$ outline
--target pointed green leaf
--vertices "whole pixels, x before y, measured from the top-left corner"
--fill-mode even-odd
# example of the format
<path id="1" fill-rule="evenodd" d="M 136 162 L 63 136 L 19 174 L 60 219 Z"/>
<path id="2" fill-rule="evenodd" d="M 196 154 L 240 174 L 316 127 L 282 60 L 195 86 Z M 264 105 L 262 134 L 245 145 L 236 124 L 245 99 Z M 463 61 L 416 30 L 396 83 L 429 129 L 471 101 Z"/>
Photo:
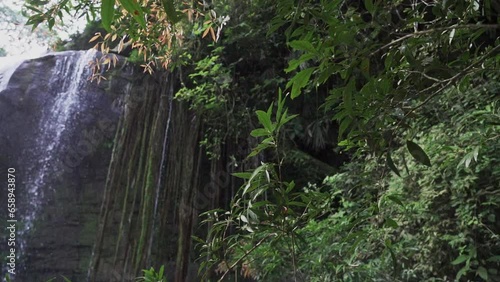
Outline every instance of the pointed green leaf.
<path id="1" fill-rule="evenodd" d="M 343 139 L 344 133 L 350 125 L 352 123 L 352 119 L 349 117 L 347 117 L 343 119 L 343 120 L 340 124 L 338 134 L 338 139 L 341 140 Z"/>
<path id="2" fill-rule="evenodd" d="M 114 8 L 115 0 L 103 0 L 101 6 L 101 19 L 103 27 L 109 32 L 111 31 L 111 24 L 114 19 Z"/>
<path id="3" fill-rule="evenodd" d="M 351 79 L 348 84 L 344 87 L 342 92 L 343 96 L 344 109 L 346 110 L 349 115 L 350 115 L 354 114 L 353 105 L 353 95 L 355 88 L 355 83 L 354 79 Z"/>
<path id="4" fill-rule="evenodd" d="M 163 278 L 164 272 L 164 267 L 163 264 L 160 268 L 159 273 L 159 278 Z"/>
<path id="5" fill-rule="evenodd" d="M 393 202 L 403 207 L 404 207 L 404 205 L 400 198 L 395 195 L 388 195 L 387 198 Z"/>
<path id="6" fill-rule="evenodd" d="M 282 90 L 280 89 L 279 88 L 278 95 L 277 109 L 276 116 L 276 120 L 279 124 L 280 123 L 282 112 L 285 100 L 285 99 L 282 98 Z"/>
<path id="7" fill-rule="evenodd" d="M 252 174 L 251 172 L 235 172 L 237 173 L 232 173 L 233 176 L 244 179 L 250 179 L 250 178 Z"/>
<path id="8" fill-rule="evenodd" d="M 53 30 L 52 29 L 55 24 L 55 18 L 49 18 L 48 21 L 48 26 L 49 30 Z"/>
<path id="9" fill-rule="evenodd" d="M 500 262 L 500 255 L 495 255 L 497 256 L 493 256 L 487 259 L 488 262 L 498 262 L 496 263 Z"/>
<path id="10" fill-rule="evenodd" d="M 315 68 L 311 67 L 303 70 L 296 74 L 292 79 L 287 86 L 292 85 L 291 98 L 293 99 L 299 96 L 300 94 L 301 89 L 305 87 L 309 81 L 310 77 L 312 74 Z"/>
<path id="11" fill-rule="evenodd" d="M 305 53 L 307 54 L 303 54 L 300 58 L 291 60 L 289 61 L 289 65 L 285 70 L 286 73 L 293 71 L 303 63 L 307 61 L 316 57 L 316 55 L 311 53 Z"/>
<path id="12" fill-rule="evenodd" d="M 430 159 L 429 158 L 425 152 L 420 146 L 413 142 L 408 140 L 407 143 L 407 148 L 410 153 L 415 159 L 417 161 L 420 163 L 430 167 L 431 165 Z"/>
<path id="13" fill-rule="evenodd" d="M 374 8 L 373 0 L 364 0 L 365 8 L 371 13 L 369 14 L 373 14 L 375 9 Z"/>
<path id="14" fill-rule="evenodd" d="M 268 136 L 270 134 L 269 131 L 263 128 L 258 128 L 253 130 L 252 130 L 250 134 L 251 136 L 256 137 Z"/>
<path id="15" fill-rule="evenodd" d="M 395 221 L 391 218 L 387 217 L 385 220 L 384 226 L 385 225 L 386 227 L 397 228 L 399 226 L 396 221 Z"/>
<path id="16" fill-rule="evenodd" d="M 299 115 L 295 114 L 290 116 L 287 116 L 286 114 L 282 116 L 285 117 L 282 120 L 280 124 L 282 125 L 285 124 L 294 118 L 298 116 Z"/>
<path id="17" fill-rule="evenodd" d="M 307 204 L 303 202 L 296 201 L 293 201 L 286 203 L 290 206 L 305 207 L 307 207 Z"/>
<path id="18" fill-rule="evenodd" d="M 264 128 L 269 131 L 272 132 L 272 123 L 269 115 L 265 112 L 261 110 L 257 110 L 256 113 L 259 120 L 259 121 Z"/>
<path id="19" fill-rule="evenodd" d="M 289 42 L 289 44 L 292 48 L 296 50 L 307 51 L 315 54 L 316 50 L 312 44 L 308 41 L 304 40 L 296 40 L 294 41 Z"/>
<path id="20" fill-rule="evenodd" d="M 245 215 L 241 215 L 240 217 L 241 221 L 246 222 L 244 223 L 248 223 L 248 220 Z"/>
<path id="21" fill-rule="evenodd" d="M 137 1 L 135 0 L 119 0 L 124 9 L 128 11 L 139 24 L 144 28 L 146 28 L 146 23 L 144 18 L 144 14 L 141 7 Z"/>
<path id="22" fill-rule="evenodd" d="M 477 273 L 483 280 L 487 281 L 489 280 L 488 278 L 488 274 L 486 269 L 482 266 L 477 269 Z"/>
<path id="23" fill-rule="evenodd" d="M 470 256 L 462 255 L 461 255 L 455 259 L 455 260 L 451 262 L 452 265 L 456 265 L 460 264 L 464 262 L 470 258 Z"/>
<path id="24" fill-rule="evenodd" d="M 397 175 L 400 177 L 401 177 L 400 173 L 398 169 L 395 165 L 392 159 L 390 152 L 388 152 L 387 155 L 387 164 L 390 169 Z"/>
<path id="25" fill-rule="evenodd" d="M 175 8 L 174 1 L 175 0 L 162 0 L 162 4 L 167 15 L 169 21 L 173 24 L 177 23 L 180 19 L 180 17 L 181 13 L 177 12 Z"/>
<path id="26" fill-rule="evenodd" d="M 267 113 L 266 111 L 268 117 L 271 118 L 272 114 L 272 111 L 274 106 L 274 102 L 272 102 L 269 107 L 267 111 Z"/>
<path id="27" fill-rule="evenodd" d="M 255 169 L 251 175 L 244 189 L 242 194 L 245 195 L 249 188 L 251 187 L 253 179 L 260 174 L 260 172 L 264 170 L 266 167 L 266 165 L 264 164 Z"/>

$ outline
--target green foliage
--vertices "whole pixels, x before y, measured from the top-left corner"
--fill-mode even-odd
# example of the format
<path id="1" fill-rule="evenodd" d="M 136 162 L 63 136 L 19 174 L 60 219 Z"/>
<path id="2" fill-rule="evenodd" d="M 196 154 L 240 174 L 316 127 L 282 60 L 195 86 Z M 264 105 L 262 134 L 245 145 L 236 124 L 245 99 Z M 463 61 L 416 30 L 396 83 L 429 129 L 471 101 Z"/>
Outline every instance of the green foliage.
<path id="1" fill-rule="evenodd" d="M 357 1 L 298 1 L 282 0 L 277 2 L 277 13 L 269 34 L 283 28 L 293 54 L 286 72 L 294 74 L 286 86 L 293 99 L 302 98 L 301 93 L 312 93 L 314 89 L 329 92 L 318 109 L 338 123 L 339 144 L 349 149 L 359 149 L 353 162 L 345 167 L 345 172 L 327 178 L 322 186 L 296 187 L 294 181 L 285 181 L 281 176 L 284 154 L 277 147 L 283 141 L 273 135 L 277 119 L 272 119 L 273 104 L 267 111 L 256 111 L 261 128 L 253 129 L 251 136 L 263 139 L 249 156 L 255 156 L 268 149 L 274 150 L 274 162 L 263 163 L 254 170 L 234 175 L 246 180 L 228 211 L 219 210 L 206 213 L 205 223 L 211 226 L 207 240 L 201 240 L 205 260 L 201 268 L 225 274 L 238 266 L 250 276 L 261 280 L 274 281 L 285 278 L 308 281 L 430 281 L 466 278 L 497 281 L 498 227 L 495 222 L 500 198 L 492 188 L 500 182 L 495 152 L 498 148 L 498 102 L 491 97 L 498 92 L 498 84 L 488 82 L 492 71 L 498 69 L 498 37 L 493 33 L 480 39 L 488 30 L 498 28 L 491 18 L 492 11 L 485 12 L 490 18 L 482 18 L 484 9 L 463 0 L 456 4 L 416 2 L 411 7 L 400 1 L 389 2 Z"/>
<path id="2" fill-rule="evenodd" d="M 435 2 L 416 1 L 410 5 L 404 1 L 304 1 L 282 0 L 277 2 L 277 15 L 273 20 L 270 32 L 284 28 L 289 45 L 294 53 L 286 72 L 294 74 L 287 85 L 294 99 L 304 90 L 326 86 L 329 93 L 322 107 L 333 110 L 331 116 L 339 125 L 339 138 L 347 149 L 367 146 L 372 151 L 383 153 L 391 146 L 394 136 L 401 136 L 407 129 L 411 118 L 415 118 L 419 109 L 451 86 L 460 83 L 467 84 L 471 77 L 481 76 L 487 68 L 499 68 L 495 55 L 499 51 L 498 37 L 493 30 L 498 28 L 498 7 L 492 8 L 491 1 L 476 3 L 472 1 Z M 412 143 L 408 143 L 409 150 L 419 155 L 416 159 L 429 166 L 425 154 Z"/>
<path id="3" fill-rule="evenodd" d="M 103 0 L 101 6 L 101 19 L 103 27 L 108 31 L 111 31 L 111 23 L 113 23 L 115 10 L 114 9 L 115 1 L 113 0 Z"/>
<path id="4" fill-rule="evenodd" d="M 158 272 L 157 273 L 153 267 L 151 267 L 148 271 L 147 269 L 141 270 L 144 272 L 144 276 L 143 276 L 136 278 L 138 282 L 167 282 L 167 280 L 165 276 L 164 275 L 164 266 L 161 266 Z"/>
<path id="5" fill-rule="evenodd" d="M 188 54 L 181 56 L 189 60 L 183 64 L 187 64 L 190 63 L 195 65 L 194 71 L 188 75 L 188 77 L 192 83 L 192 87 L 185 86 L 176 93 L 176 98 L 180 100 L 190 101 L 191 107 L 199 111 L 205 110 L 205 111 L 221 107 L 225 101 L 226 92 L 229 88 L 232 81 L 229 71 L 221 62 L 221 55 L 223 51 L 223 47 L 217 47 L 212 51 L 210 55 L 196 62 L 188 62 L 191 60 L 192 56 Z"/>
<path id="6" fill-rule="evenodd" d="M 277 156 L 277 163 L 263 163 L 253 171 L 236 173 L 233 175 L 245 180 L 245 184 L 240 188 L 237 195 L 233 198 L 230 211 L 213 210 L 202 214 L 205 218 L 203 223 L 212 225 L 206 240 L 199 240 L 204 260 L 201 265 L 206 277 L 218 264 L 218 269 L 222 274 L 221 280 L 236 267 L 247 268 L 249 264 L 245 259 L 256 249 L 267 241 L 276 243 L 286 239 L 290 253 L 294 256 L 296 243 L 295 231 L 299 224 L 306 221 L 310 215 L 307 205 L 299 198 L 305 196 L 294 191 L 295 183 L 283 181 L 281 174 L 282 157 L 278 144 L 279 136 L 285 125 L 296 115 L 289 115 L 285 106 L 285 99 L 280 90 L 274 115 L 274 103 L 265 111 L 255 111 L 259 121 L 262 127 L 254 129 L 250 135 L 262 139 L 255 149 L 250 153 L 249 157 L 254 156 L 264 150 L 274 151 Z M 238 231 L 231 234 L 226 231 L 234 228 Z M 247 275 L 252 274 L 249 268 Z"/>
<path id="7" fill-rule="evenodd" d="M 95 43 L 88 41 L 93 37 L 94 37 L 96 33 L 105 33 L 105 30 L 101 27 L 101 23 L 98 21 L 93 21 L 86 24 L 85 29 L 81 33 L 79 32 L 75 34 L 70 35 L 69 41 L 60 41 L 56 43 L 56 51 L 73 50 L 86 50 L 90 49 L 95 46 Z"/>
<path id="8" fill-rule="evenodd" d="M 217 14 L 228 15 L 221 21 L 225 21 L 224 33 L 217 44 L 201 38 L 209 22 L 195 22 L 188 32 L 192 37 L 179 52 L 172 64 L 181 74 L 181 87 L 176 95 L 176 99 L 189 102 L 191 108 L 195 110 L 203 120 L 204 134 L 201 144 L 211 159 L 220 159 L 222 146 L 228 142 L 232 143 L 247 139 L 249 134 L 255 127 L 256 116 L 252 114 L 258 108 L 267 108 L 274 98 L 277 88 L 285 81 L 275 69 L 284 66 L 285 60 L 280 54 L 284 49 L 283 38 L 278 37 L 270 39 L 265 37 L 266 26 L 261 23 L 273 16 L 268 7 L 259 1 L 245 2 L 223 2 L 214 3 Z M 246 152 L 241 152 L 237 159 L 245 156 Z"/>
<path id="9" fill-rule="evenodd" d="M 320 190 L 330 195 L 323 198 L 323 207 L 328 216 L 310 221 L 304 226 L 297 230 L 297 237 L 305 239 L 299 241 L 296 255 L 297 266 L 305 281 L 459 281 L 495 281 L 499 279 L 500 228 L 497 217 L 500 212 L 500 195 L 497 190 L 500 179 L 500 159 L 498 153 L 500 146 L 500 101 L 496 95 L 500 87 L 494 76 L 480 83 L 478 87 L 467 89 L 468 96 L 456 89 L 447 90 L 435 105 L 428 105 L 423 110 L 424 114 L 439 113 L 439 122 L 429 125 L 429 118 L 411 124 L 416 132 L 423 132 L 414 139 L 429 153 L 429 161 L 433 164 L 431 169 L 421 166 L 419 160 L 412 161 L 405 158 L 408 154 L 406 142 L 400 142 L 393 152 L 393 165 L 401 175 L 387 173 L 386 165 L 371 155 L 360 157 L 344 167 L 344 172 L 326 178 L 322 187 L 312 189 Z M 275 281 L 292 268 L 290 254 L 283 245 L 266 243 L 249 256 L 255 275 L 264 281 Z"/>

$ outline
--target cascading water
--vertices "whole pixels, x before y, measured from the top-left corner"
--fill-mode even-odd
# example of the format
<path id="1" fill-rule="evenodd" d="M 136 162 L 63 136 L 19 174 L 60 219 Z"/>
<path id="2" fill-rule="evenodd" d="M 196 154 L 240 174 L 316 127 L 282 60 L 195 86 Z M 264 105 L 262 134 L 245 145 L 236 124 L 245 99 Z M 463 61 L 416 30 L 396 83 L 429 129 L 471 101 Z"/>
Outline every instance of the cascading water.
<path id="1" fill-rule="evenodd" d="M 62 136 L 72 116 L 78 112 L 84 110 L 85 101 L 82 97 L 81 89 L 88 82 L 89 70 L 88 64 L 95 57 L 95 51 L 93 49 L 86 52 L 74 52 L 69 56 L 64 56 L 59 60 L 57 60 L 48 85 L 60 85 L 60 89 L 55 89 L 54 105 L 46 112 L 39 125 L 40 131 L 35 138 L 36 145 L 34 149 L 37 160 L 34 165 L 31 176 L 27 182 L 27 193 L 26 198 L 29 203 L 30 209 L 25 211 L 23 218 L 24 226 L 20 233 L 20 241 L 21 253 L 23 252 L 26 244 L 22 237 L 27 232 L 33 227 L 33 223 L 41 207 L 44 196 L 42 188 L 47 185 L 46 178 L 55 176 L 60 171 L 55 171 L 56 167 L 54 161 L 57 155 L 57 150 L 60 146 Z"/>
<path id="2" fill-rule="evenodd" d="M 111 79 L 98 84 L 88 81 L 91 70 L 88 63 L 98 57 L 97 51 L 71 51 L 48 54 L 38 58 L 0 58 L 0 167 L 1 175 L 11 167 L 16 167 L 16 243 L 15 247 L 16 267 L 15 281 L 46 281 L 62 274 L 74 281 L 82 281 L 95 239 L 95 227 L 97 220 L 113 139 L 120 110 L 118 103 L 128 84 L 128 73 L 121 70 Z M 7 214 L 7 193 L 1 192 L 0 197 L 0 214 L 1 224 L 5 225 Z M 0 233 L 0 254 L 8 253 L 12 246 L 7 245 L 7 231 Z M 5 260 L 3 256 L 0 277 L 4 277 L 7 272 Z"/>

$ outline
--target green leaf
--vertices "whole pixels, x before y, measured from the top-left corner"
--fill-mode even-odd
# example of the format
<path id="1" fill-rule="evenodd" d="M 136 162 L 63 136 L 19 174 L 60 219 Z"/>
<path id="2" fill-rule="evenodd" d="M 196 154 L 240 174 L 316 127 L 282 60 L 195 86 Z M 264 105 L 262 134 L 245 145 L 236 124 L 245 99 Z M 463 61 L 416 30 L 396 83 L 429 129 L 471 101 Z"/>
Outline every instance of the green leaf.
<path id="1" fill-rule="evenodd" d="M 159 278 L 163 278 L 164 272 L 164 267 L 163 264 L 160 268 L 159 274 Z"/>
<path id="2" fill-rule="evenodd" d="M 456 281 L 459 281 L 462 276 L 466 274 L 469 269 L 469 267 L 465 267 L 461 268 L 457 274 L 456 279 Z"/>
<path id="3" fill-rule="evenodd" d="M 375 9 L 374 8 L 373 0 L 364 0 L 365 8 L 371 13 L 369 14 L 373 14 Z"/>
<path id="4" fill-rule="evenodd" d="M 278 95 L 277 109 L 276 114 L 276 120 L 279 124 L 280 123 L 282 114 L 283 108 L 285 101 L 286 100 L 282 98 L 282 90 L 280 89 L 279 88 Z"/>
<path id="5" fill-rule="evenodd" d="M 255 169 L 251 175 L 244 189 L 242 194 L 245 195 L 249 188 L 251 187 L 253 179 L 260 174 L 260 172 L 266 169 L 266 165 L 264 164 Z"/>
<path id="6" fill-rule="evenodd" d="M 269 131 L 263 128 L 259 128 L 252 130 L 250 134 L 252 135 L 250 136 L 257 137 L 268 136 L 270 134 Z"/>
<path id="7" fill-rule="evenodd" d="M 339 140 L 343 138 L 344 133 L 352 122 L 352 119 L 349 117 L 345 117 L 341 123 L 340 123 L 338 135 Z"/>
<path id="8" fill-rule="evenodd" d="M 347 112 L 349 115 L 353 115 L 354 114 L 353 105 L 353 93 L 355 89 L 355 83 L 354 79 L 351 79 L 344 89 L 343 92 L 343 99 L 344 107 Z"/>
<path id="9" fill-rule="evenodd" d="M 400 198 L 399 198 L 395 195 L 388 195 L 387 198 L 393 202 L 403 207 L 404 207 L 404 205 Z"/>
<path id="10" fill-rule="evenodd" d="M 288 84 L 287 87 L 289 87 L 291 83 L 292 86 L 291 97 L 293 99 L 299 96 L 300 94 L 301 89 L 306 86 L 309 81 L 310 77 L 315 69 L 316 68 L 312 67 L 303 70 L 296 74 Z"/>
<path id="11" fill-rule="evenodd" d="M 232 173 L 233 176 L 244 179 L 250 179 L 250 178 L 252 174 L 251 172 L 235 172 L 237 173 Z"/>
<path id="12" fill-rule="evenodd" d="M 296 69 L 301 64 L 307 61 L 316 57 L 316 55 L 311 53 L 305 53 L 307 54 L 303 54 L 300 58 L 291 60 L 290 59 L 288 68 L 285 69 L 285 72 L 288 73 Z"/>
<path id="13" fill-rule="evenodd" d="M 141 7 L 137 1 L 135 0 L 119 0 L 124 9 L 128 11 L 139 24 L 144 28 L 146 28 L 146 23 L 144 18 L 144 14 Z"/>
<path id="14" fill-rule="evenodd" d="M 294 40 L 296 41 L 291 41 L 289 44 L 292 48 L 296 50 L 307 51 L 311 53 L 315 53 L 316 51 L 316 50 L 312 44 L 308 41 L 304 40 Z"/>
<path id="15" fill-rule="evenodd" d="M 272 116 L 272 111 L 274 106 L 274 102 L 272 102 L 268 108 L 267 112 L 266 112 L 268 117 L 269 117 L 270 120 Z"/>
<path id="16" fill-rule="evenodd" d="M 462 255 L 461 255 L 455 259 L 455 260 L 451 262 L 452 265 L 456 265 L 460 264 L 464 262 L 470 258 L 470 256 Z"/>
<path id="17" fill-rule="evenodd" d="M 400 173 L 398 169 L 395 165 L 392 159 L 390 152 L 388 152 L 387 155 L 387 164 L 390 169 L 397 175 L 400 177 L 401 177 Z"/>
<path id="18" fill-rule="evenodd" d="M 291 206 L 303 207 L 307 207 L 307 204 L 303 202 L 295 201 L 290 201 L 292 202 L 287 202 L 288 205 Z"/>
<path id="19" fill-rule="evenodd" d="M 429 158 L 425 152 L 420 146 L 413 142 L 408 140 L 407 143 L 407 148 L 410 153 L 415 159 L 417 161 L 420 163 L 430 167 L 431 165 L 430 159 Z"/>
<path id="20" fill-rule="evenodd" d="M 114 18 L 114 8 L 115 0 L 104 0 L 102 1 L 101 10 L 101 19 L 103 27 L 109 32 L 111 31 L 111 24 Z"/>
<path id="21" fill-rule="evenodd" d="M 395 275 L 397 272 L 398 265 L 397 264 L 397 260 L 394 252 L 392 248 L 392 243 L 390 239 L 386 239 L 385 241 L 385 245 L 391 256 L 391 258 L 393 266 L 393 274 Z"/>
<path id="22" fill-rule="evenodd" d="M 391 218 L 387 217 L 384 224 L 386 227 L 390 227 L 395 228 L 399 227 L 398 223 Z"/>
<path id="23" fill-rule="evenodd" d="M 482 266 L 478 268 L 476 272 L 483 280 L 488 281 L 488 275 L 487 270 L 483 267 Z"/>
<path id="24" fill-rule="evenodd" d="M 272 124 L 270 117 L 267 113 L 261 110 L 257 110 L 256 113 L 259 120 L 259 121 L 264 128 L 270 132 L 272 132 L 273 131 Z"/>
<path id="25" fill-rule="evenodd" d="M 288 122 L 298 116 L 298 114 L 296 114 L 289 116 L 285 115 L 284 114 L 280 124 L 282 125 L 287 123 Z"/>
<path id="26" fill-rule="evenodd" d="M 52 29 L 55 24 L 55 18 L 49 18 L 48 21 L 48 26 L 49 30 L 53 30 Z"/>
<path id="27" fill-rule="evenodd" d="M 500 262 L 500 255 L 495 255 L 497 256 L 493 256 L 487 259 L 488 262 Z"/>
<path id="28" fill-rule="evenodd" d="M 168 19 L 172 24 L 176 24 L 180 19 L 180 13 L 176 11 L 175 7 L 174 2 L 173 0 L 162 0 L 162 4 L 167 15 Z"/>

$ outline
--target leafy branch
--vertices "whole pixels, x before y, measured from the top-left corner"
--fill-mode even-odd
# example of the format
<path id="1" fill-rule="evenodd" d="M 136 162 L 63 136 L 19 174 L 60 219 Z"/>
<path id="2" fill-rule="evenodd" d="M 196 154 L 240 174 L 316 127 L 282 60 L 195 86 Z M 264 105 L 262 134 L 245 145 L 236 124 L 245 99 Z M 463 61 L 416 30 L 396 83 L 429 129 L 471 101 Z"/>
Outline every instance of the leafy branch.
<path id="1" fill-rule="evenodd" d="M 386 44 L 369 54 L 370 57 L 384 50 L 405 40 L 410 38 L 415 37 L 422 35 L 450 30 L 465 29 L 481 28 L 492 29 L 496 29 L 500 28 L 500 25 L 492 24 L 468 24 L 466 25 L 460 25 L 444 27 L 436 28 L 420 31 L 418 31 L 405 35 Z"/>

